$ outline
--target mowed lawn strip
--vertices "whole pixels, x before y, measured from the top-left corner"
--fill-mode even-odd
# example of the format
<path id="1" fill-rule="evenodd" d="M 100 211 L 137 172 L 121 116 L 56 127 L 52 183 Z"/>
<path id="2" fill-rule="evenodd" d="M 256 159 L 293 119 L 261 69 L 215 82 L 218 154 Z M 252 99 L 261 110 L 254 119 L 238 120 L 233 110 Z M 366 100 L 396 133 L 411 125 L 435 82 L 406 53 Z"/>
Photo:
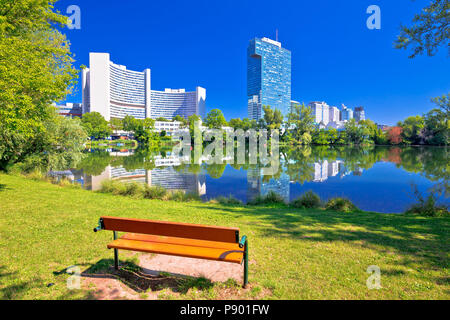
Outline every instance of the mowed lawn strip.
<path id="1" fill-rule="evenodd" d="M 92 232 L 100 216 L 104 215 L 236 227 L 249 237 L 249 281 L 251 285 L 269 289 L 266 298 L 273 299 L 450 299 L 449 241 L 450 219 L 373 213 L 343 213 L 315 210 L 302 210 L 279 206 L 226 206 L 211 203 L 150 200 L 136 200 L 131 198 L 93 192 L 70 187 L 62 187 L 48 183 L 0 173 L 0 299 L 81 299 L 90 297 L 88 290 L 68 290 L 65 283 L 70 275 L 63 272 L 67 267 L 78 264 L 83 272 L 105 259 L 112 259 L 113 252 L 105 247 L 112 237 L 112 232 Z M 381 290 L 369 290 L 366 285 L 368 266 L 377 265 L 381 270 Z"/>

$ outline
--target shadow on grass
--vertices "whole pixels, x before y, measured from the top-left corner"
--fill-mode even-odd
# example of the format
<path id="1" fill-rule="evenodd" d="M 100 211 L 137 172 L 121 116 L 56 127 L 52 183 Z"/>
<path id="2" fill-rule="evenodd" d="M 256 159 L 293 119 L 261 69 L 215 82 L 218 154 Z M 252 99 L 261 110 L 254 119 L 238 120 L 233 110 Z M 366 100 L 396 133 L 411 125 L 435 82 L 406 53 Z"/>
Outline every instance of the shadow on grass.
<path id="1" fill-rule="evenodd" d="M 9 300 L 20 299 L 24 293 L 33 288 L 38 287 L 43 285 L 43 282 L 39 279 L 35 279 L 32 281 L 23 281 L 19 283 L 6 286 L 0 287 L 0 300 Z M 4 273 L 5 266 L 0 266 L 0 279 L 15 276 L 18 272 Z"/>
<path id="2" fill-rule="evenodd" d="M 7 187 L 5 184 L 0 184 L 0 192 L 6 190 L 10 189 L 8 188 Z"/>
<path id="3" fill-rule="evenodd" d="M 257 229 L 258 237 L 270 237 L 296 239 L 300 241 L 317 242 L 331 242 L 335 241 L 352 242 L 363 247 L 374 248 L 379 251 L 390 254 L 395 253 L 404 255 L 402 263 L 406 266 L 419 262 L 424 269 L 446 268 L 450 266 L 448 255 L 450 251 L 450 218 L 427 218 L 411 215 L 356 212 L 352 213 L 345 213 L 317 210 L 304 210 L 280 206 L 246 206 L 242 207 L 224 206 L 211 206 L 206 208 L 202 206 L 198 209 L 225 212 L 239 221 L 239 225 L 243 228 L 247 225 Z"/>
<path id="4" fill-rule="evenodd" d="M 132 262 L 126 261 L 120 261 L 119 270 L 114 269 L 114 259 L 102 259 L 82 272 L 81 276 L 85 278 L 108 279 L 116 279 L 120 281 L 137 293 L 147 292 L 148 290 L 155 291 L 160 291 L 164 289 L 168 289 L 178 293 L 185 294 L 191 288 L 195 288 L 199 290 L 206 290 L 213 287 L 213 283 L 209 280 L 205 278 L 197 278 L 166 273 L 158 272 L 144 273 L 141 267 Z"/>

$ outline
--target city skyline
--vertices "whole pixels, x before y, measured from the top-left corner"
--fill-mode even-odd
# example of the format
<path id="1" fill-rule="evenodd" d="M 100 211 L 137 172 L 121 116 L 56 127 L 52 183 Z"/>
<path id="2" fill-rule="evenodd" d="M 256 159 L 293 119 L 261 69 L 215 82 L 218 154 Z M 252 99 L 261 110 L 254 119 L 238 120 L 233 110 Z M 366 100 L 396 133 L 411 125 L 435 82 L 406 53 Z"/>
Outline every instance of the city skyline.
<path id="1" fill-rule="evenodd" d="M 407 23 L 422 6 L 421 1 L 411 2 L 407 0 L 394 3 L 379 0 L 382 13 L 382 30 L 369 30 L 366 26 L 366 9 L 370 2 L 334 4 L 328 0 L 313 4 L 283 2 L 273 8 L 268 1 L 254 8 L 248 3 L 239 4 L 232 2 L 223 4 L 200 1 L 199 12 L 195 12 L 184 3 L 161 4 L 140 2 L 113 4 L 107 7 L 99 3 L 77 1 L 82 13 L 81 30 L 64 30 L 72 44 L 72 49 L 77 59 L 75 66 L 86 65 L 89 52 L 110 52 L 116 61 L 126 64 L 132 70 L 143 70 L 148 66 L 162 71 L 157 76 L 158 89 L 162 90 L 166 87 L 182 87 L 191 88 L 199 84 L 208 90 L 207 111 L 219 107 L 228 119 L 247 116 L 246 73 L 246 48 L 250 39 L 257 37 L 275 38 L 275 30 L 279 28 L 279 41 L 292 52 L 292 99 L 307 104 L 311 101 L 325 101 L 330 105 L 346 105 L 352 108 L 363 106 L 370 119 L 378 123 L 392 125 L 408 116 L 425 113 L 434 107 L 430 100 L 449 91 L 450 85 L 445 49 L 432 58 L 424 56 L 408 60 L 408 52 L 393 49 L 392 44 L 399 32 L 399 23 Z M 195 25 L 185 26 L 183 15 L 190 13 L 206 17 Z M 68 97 L 67 102 L 81 102 L 80 83 L 78 92 Z M 61 0 L 55 6 L 63 13 L 68 5 L 69 1 Z M 232 11 L 235 22 L 224 25 Z M 118 17 L 122 23 L 113 24 L 108 21 Z M 261 19 L 251 19 L 252 24 L 246 23 L 250 17 L 261 15 Z"/>

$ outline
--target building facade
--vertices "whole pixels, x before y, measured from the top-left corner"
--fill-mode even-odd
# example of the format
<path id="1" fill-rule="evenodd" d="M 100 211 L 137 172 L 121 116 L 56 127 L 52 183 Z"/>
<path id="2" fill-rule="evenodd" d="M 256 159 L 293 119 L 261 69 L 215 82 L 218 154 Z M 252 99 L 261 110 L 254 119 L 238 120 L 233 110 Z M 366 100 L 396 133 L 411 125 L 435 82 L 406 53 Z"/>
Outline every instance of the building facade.
<path id="1" fill-rule="evenodd" d="M 59 115 L 66 117 L 72 118 L 77 117 L 81 117 L 82 115 L 82 104 L 80 103 L 67 103 L 63 104 L 54 104 L 55 108 L 56 108 Z"/>
<path id="2" fill-rule="evenodd" d="M 353 111 L 352 109 L 347 107 L 344 105 L 342 105 L 341 116 L 341 121 L 348 121 L 354 118 Z"/>
<path id="3" fill-rule="evenodd" d="M 263 113 L 262 106 L 271 106 L 272 109 L 279 109 L 285 117 L 289 113 L 291 104 L 291 52 L 281 46 L 281 43 L 267 38 L 256 38 L 250 41 L 247 50 L 247 85 L 248 107 L 248 117 L 252 120 L 258 120 L 263 117 Z"/>
<path id="4" fill-rule="evenodd" d="M 139 119 L 163 117 L 171 121 L 177 114 L 187 119 L 190 115 L 197 114 L 203 118 L 205 112 L 206 92 L 204 88 L 198 87 L 192 92 L 187 92 L 183 89 L 166 89 L 162 91 L 151 90 L 151 70 L 146 68 L 143 72 L 128 70 L 124 65 L 118 65 L 110 61 L 110 55 L 106 53 L 90 53 L 89 62 L 89 68 L 82 69 L 82 113 L 99 112 L 108 121 L 112 118 L 123 118 L 128 115 Z"/>
<path id="5" fill-rule="evenodd" d="M 312 111 L 312 113 L 314 117 L 314 122 L 317 124 L 322 124 L 326 126 L 330 121 L 330 106 L 326 105 L 328 104 L 324 102 L 310 102 L 309 105 Z"/>
<path id="6" fill-rule="evenodd" d="M 340 111 L 337 107 L 333 106 L 331 107 L 329 107 L 329 121 L 332 122 L 336 122 L 336 123 L 340 121 Z"/>
<path id="7" fill-rule="evenodd" d="M 356 107 L 354 111 L 354 117 L 357 122 L 362 121 L 366 119 L 365 116 L 365 111 L 363 107 Z"/>

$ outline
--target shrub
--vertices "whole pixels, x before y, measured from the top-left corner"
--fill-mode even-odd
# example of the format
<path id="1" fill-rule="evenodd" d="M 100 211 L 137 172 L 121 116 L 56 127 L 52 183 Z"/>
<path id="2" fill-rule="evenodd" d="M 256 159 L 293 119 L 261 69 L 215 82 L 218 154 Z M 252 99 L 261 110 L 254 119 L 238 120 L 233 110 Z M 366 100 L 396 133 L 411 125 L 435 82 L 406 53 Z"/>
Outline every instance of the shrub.
<path id="1" fill-rule="evenodd" d="M 172 191 L 169 196 L 169 200 L 177 201 L 180 202 L 184 201 L 184 199 L 185 193 L 183 191 L 179 190 L 174 190 L 176 191 Z"/>
<path id="2" fill-rule="evenodd" d="M 341 198 L 337 197 L 339 198 L 334 198 L 329 200 L 326 204 L 325 206 L 326 210 L 332 210 L 342 212 L 351 212 L 360 210 L 348 199 L 344 198 Z"/>
<path id="3" fill-rule="evenodd" d="M 405 212 L 407 214 L 416 214 L 424 216 L 433 217 L 438 217 L 447 216 L 450 214 L 447 206 L 437 204 L 437 200 L 435 194 L 430 194 L 425 200 L 415 186 L 414 193 L 418 201 L 419 202 L 410 206 Z"/>
<path id="4" fill-rule="evenodd" d="M 134 197 L 137 198 L 142 198 L 143 196 L 143 186 L 137 183 L 133 182 L 131 183 L 125 183 L 125 187 L 122 194 L 121 195 Z"/>
<path id="5" fill-rule="evenodd" d="M 321 206 L 321 200 L 319 196 L 317 194 L 310 190 L 305 193 L 298 198 L 292 201 L 291 204 L 293 207 L 300 208 L 320 208 Z"/>
<path id="6" fill-rule="evenodd" d="M 167 190 L 164 188 L 160 186 L 150 186 L 146 184 L 143 191 L 143 197 L 146 199 L 156 199 L 165 200 L 167 197 Z"/>
<path id="7" fill-rule="evenodd" d="M 101 182 L 101 187 L 99 191 L 105 193 L 113 193 L 113 192 L 116 188 L 117 183 L 115 181 L 111 180 L 105 180 Z"/>
<path id="8" fill-rule="evenodd" d="M 103 184 L 102 185 L 100 191 L 101 192 L 107 193 L 111 193 L 115 195 L 130 196 L 138 198 L 142 197 L 143 193 L 143 187 L 136 183 L 125 183 L 117 181 L 111 180 L 106 180 L 101 183 Z"/>
<path id="9" fill-rule="evenodd" d="M 248 202 L 249 205 L 264 205 L 281 204 L 285 204 L 285 202 L 284 198 L 275 192 L 273 191 L 269 191 L 268 195 L 262 196 L 258 196 L 254 199 Z"/>
<path id="10" fill-rule="evenodd" d="M 238 199 L 231 195 L 227 196 L 229 197 L 220 196 L 215 199 L 219 204 L 226 205 L 241 205 L 242 203 L 242 201 Z"/>

